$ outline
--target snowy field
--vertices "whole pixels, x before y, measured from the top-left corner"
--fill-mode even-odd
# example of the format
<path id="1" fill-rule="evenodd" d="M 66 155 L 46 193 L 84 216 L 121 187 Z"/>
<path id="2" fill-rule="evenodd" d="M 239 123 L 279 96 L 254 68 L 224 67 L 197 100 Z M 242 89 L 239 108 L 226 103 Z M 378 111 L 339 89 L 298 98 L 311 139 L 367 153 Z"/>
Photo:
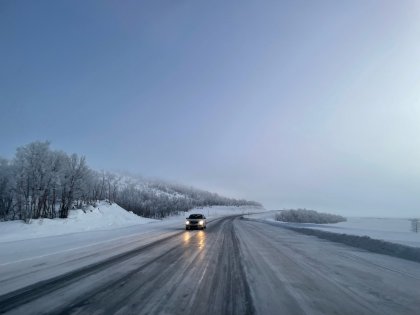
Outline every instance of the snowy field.
<path id="1" fill-rule="evenodd" d="M 362 236 L 369 236 L 370 238 L 383 240 L 394 243 L 416 247 L 420 247 L 420 233 L 414 233 L 411 229 L 411 221 L 406 218 L 384 218 L 362 217 L 348 217 L 346 222 L 342 222 L 333 224 L 322 224 L 300 223 L 291 223 L 279 222 L 274 220 L 275 212 L 268 212 L 250 216 L 252 218 L 262 219 L 284 225 L 296 227 L 316 229 L 335 233 Z"/>
<path id="2" fill-rule="evenodd" d="M 363 236 L 368 236 L 374 239 L 379 239 L 400 244 L 417 247 L 420 247 L 420 233 L 415 233 L 411 231 L 411 222 L 409 219 L 397 218 L 373 218 L 367 217 L 363 218 L 359 217 L 349 217 L 346 222 L 342 222 L 334 224 L 324 224 L 308 226 L 311 228 L 315 228 L 321 230 L 330 232 Z"/>

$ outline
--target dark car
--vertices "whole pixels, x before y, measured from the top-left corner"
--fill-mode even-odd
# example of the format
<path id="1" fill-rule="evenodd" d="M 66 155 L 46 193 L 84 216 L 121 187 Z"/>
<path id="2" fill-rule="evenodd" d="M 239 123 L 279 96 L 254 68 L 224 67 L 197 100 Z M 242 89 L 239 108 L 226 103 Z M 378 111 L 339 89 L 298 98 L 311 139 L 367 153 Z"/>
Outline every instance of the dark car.
<path id="1" fill-rule="evenodd" d="M 187 218 L 186 219 L 186 230 L 195 229 L 206 229 L 206 218 L 204 215 L 200 214 L 192 214 Z"/>

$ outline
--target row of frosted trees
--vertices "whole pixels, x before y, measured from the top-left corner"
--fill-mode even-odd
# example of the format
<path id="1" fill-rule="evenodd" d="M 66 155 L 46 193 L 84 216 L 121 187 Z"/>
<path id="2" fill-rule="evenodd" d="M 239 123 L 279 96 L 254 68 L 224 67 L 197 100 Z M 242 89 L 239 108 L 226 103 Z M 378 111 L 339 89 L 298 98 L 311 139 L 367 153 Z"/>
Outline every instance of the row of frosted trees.
<path id="1" fill-rule="evenodd" d="M 71 208 L 82 208 L 86 205 L 93 204 L 100 200 L 105 200 L 118 203 L 122 207 L 139 215 L 150 217 L 163 217 L 199 206 L 218 205 L 258 205 L 258 203 L 226 198 L 207 192 L 183 186 L 157 182 L 151 182 L 139 184 L 139 180 L 131 179 L 111 173 L 99 172 L 92 170 L 87 166 L 85 158 L 74 154 L 70 155 L 61 151 L 51 150 L 49 142 L 34 142 L 17 149 L 15 156 L 12 160 L 0 159 L 0 221 L 9 220 L 23 220 L 28 221 L 33 218 L 66 218 Z"/>
<path id="2" fill-rule="evenodd" d="M 5 220 L 21 219 L 27 221 L 33 218 L 66 218 L 75 201 L 80 202 L 88 202 L 95 199 L 94 173 L 87 167 L 85 159 L 75 154 L 69 155 L 61 151 L 54 151 L 50 149 L 48 142 L 34 142 L 17 149 L 15 157 L 11 161 L 0 159 L 0 219 Z"/>
<path id="3" fill-rule="evenodd" d="M 115 200 L 118 204 L 127 210 L 132 211 L 137 214 L 143 216 L 157 218 L 162 218 L 175 213 L 179 213 L 183 211 L 187 211 L 195 207 L 200 207 L 221 205 L 228 206 L 242 206 L 244 205 L 261 207 L 259 203 L 252 201 L 234 199 L 221 196 L 217 194 L 181 185 L 154 181 L 156 182 L 147 182 L 147 186 L 140 189 L 134 184 L 123 185 L 123 189 L 119 190 Z"/>

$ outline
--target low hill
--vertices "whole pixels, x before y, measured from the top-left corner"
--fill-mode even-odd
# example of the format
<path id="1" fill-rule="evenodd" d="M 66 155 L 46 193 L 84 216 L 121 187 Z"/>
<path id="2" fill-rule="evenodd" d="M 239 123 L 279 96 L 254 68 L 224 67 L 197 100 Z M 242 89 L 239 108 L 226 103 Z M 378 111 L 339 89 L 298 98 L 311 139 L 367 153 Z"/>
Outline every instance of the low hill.
<path id="1" fill-rule="evenodd" d="M 148 180 L 140 177 L 130 176 L 120 176 L 114 174 L 107 176 L 113 179 L 111 186 L 116 186 L 118 192 L 113 201 L 127 210 L 142 216 L 154 218 L 160 218 L 198 207 L 219 206 L 251 206 L 262 207 L 258 202 L 223 197 L 217 194 L 180 184 L 171 183 L 160 180 Z"/>

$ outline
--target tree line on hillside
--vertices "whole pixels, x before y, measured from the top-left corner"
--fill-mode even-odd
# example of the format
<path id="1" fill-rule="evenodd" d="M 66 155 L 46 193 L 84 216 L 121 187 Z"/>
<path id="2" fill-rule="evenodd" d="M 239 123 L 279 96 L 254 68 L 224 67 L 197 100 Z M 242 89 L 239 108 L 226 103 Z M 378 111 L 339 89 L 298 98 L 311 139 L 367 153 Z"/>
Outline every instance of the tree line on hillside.
<path id="1" fill-rule="evenodd" d="M 218 205 L 249 205 L 260 206 L 255 202 L 222 197 L 216 194 L 180 185 L 157 182 L 148 182 L 141 185 L 139 179 L 125 179 L 121 176 L 108 172 L 99 172 L 91 169 L 87 166 L 85 157 L 51 149 L 49 142 L 34 142 L 18 148 L 12 161 L 0 157 L 0 221 L 11 220 L 23 220 L 27 222 L 31 219 L 44 218 L 67 218 L 69 210 L 95 204 L 97 201 L 104 200 L 117 203 L 122 207 L 139 215 L 148 217 L 159 218 L 182 211 L 186 211 L 195 207 Z"/>
<path id="2" fill-rule="evenodd" d="M 262 206 L 259 203 L 242 199 L 235 199 L 223 197 L 217 194 L 198 189 L 177 184 L 164 183 L 160 182 L 148 182 L 148 189 L 139 189 L 135 184 L 131 183 L 121 188 L 115 198 L 116 203 L 127 210 L 142 216 L 157 218 L 162 218 L 171 214 L 189 210 L 196 207 L 214 206 L 218 205 L 231 206 L 240 206 L 244 205 L 257 206 Z M 157 191 L 160 193 L 153 193 Z"/>

